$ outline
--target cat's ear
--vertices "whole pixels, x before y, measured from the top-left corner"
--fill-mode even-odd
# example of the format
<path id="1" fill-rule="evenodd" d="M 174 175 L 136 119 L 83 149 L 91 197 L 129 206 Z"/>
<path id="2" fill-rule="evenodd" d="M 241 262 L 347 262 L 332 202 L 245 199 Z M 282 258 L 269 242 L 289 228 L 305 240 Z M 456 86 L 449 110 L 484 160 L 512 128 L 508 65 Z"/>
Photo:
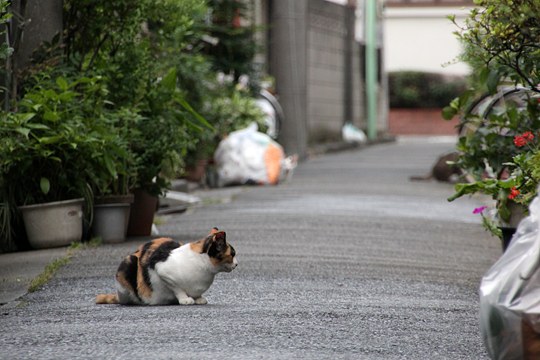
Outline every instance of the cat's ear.
<path id="1" fill-rule="evenodd" d="M 225 252 L 227 248 L 226 237 L 226 233 L 222 231 L 220 231 L 215 233 L 212 237 L 207 251 L 209 256 L 219 258 L 223 252 Z"/>
<path id="2" fill-rule="evenodd" d="M 219 229 L 217 227 L 213 227 L 210 232 L 209 235 L 211 235 L 215 234 L 219 232 Z"/>
<path id="3" fill-rule="evenodd" d="M 220 232 L 216 232 L 213 237 L 213 241 L 219 249 L 220 248 L 225 248 L 226 246 L 226 233 L 223 231 L 218 231 Z"/>

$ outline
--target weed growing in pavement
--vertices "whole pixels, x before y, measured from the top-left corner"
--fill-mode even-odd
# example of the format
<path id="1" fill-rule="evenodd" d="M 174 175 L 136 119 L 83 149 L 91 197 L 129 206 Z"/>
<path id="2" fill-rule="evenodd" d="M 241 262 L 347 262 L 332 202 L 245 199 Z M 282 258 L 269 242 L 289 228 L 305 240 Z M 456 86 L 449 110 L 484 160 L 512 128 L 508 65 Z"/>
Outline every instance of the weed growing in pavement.
<path id="1" fill-rule="evenodd" d="M 31 293 L 36 291 L 46 284 L 63 266 L 67 265 L 70 262 L 72 254 L 69 251 L 67 255 L 56 259 L 46 266 L 43 272 L 32 280 L 27 291 Z"/>
<path id="2" fill-rule="evenodd" d="M 77 242 L 73 242 L 68 249 L 66 255 L 62 257 L 56 259 L 47 265 L 42 273 L 32 280 L 28 288 L 28 292 L 35 292 L 46 284 L 59 270 L 70 262 L 72 257 L 77 250 L 88 248 L 94 248 L 99 246 L 103 243 L 101 237 L 93 237 L 89 242 L 85 243 Z"/>

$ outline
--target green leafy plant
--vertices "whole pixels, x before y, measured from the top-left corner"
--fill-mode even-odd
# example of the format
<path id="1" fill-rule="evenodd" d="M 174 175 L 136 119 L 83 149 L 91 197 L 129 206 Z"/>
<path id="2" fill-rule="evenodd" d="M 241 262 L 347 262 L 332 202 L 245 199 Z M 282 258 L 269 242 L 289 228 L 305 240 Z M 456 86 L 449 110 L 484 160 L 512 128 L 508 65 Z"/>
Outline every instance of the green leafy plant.
<path id="1" fill-rule="evenodd" d="M 143 189 L 152 195 L 159 195 L 167 188 L 171 178 L 175 176 L 183 165 L 183 159 L 191 142 L 189 130 L 199 133 L 205 129 L 209 131 L 213 127 L 185 101 L 180 91 L 176 86 L 177 76 L 174 67 L 163 78 L 157 85 L 149 89 L 145 104 L 141 109 L 138 115 L 133 117 L 131 125 L 130 144 L 131 149 L 134 154 L 137 165 L 137 182 L 135 187 Z"/>
<path id="2" fill-rule="evenodd" d="M 510 161 L 503 163 L 505 167 L 497 178 L 492 178 L 486 177 L 480 180 L 470 183 L 462 183 L 456 185 L 456 192 L 449 200 L 451 201 L 466 194 L 481 193 L 489 195 L 496 201 L 496 221 L 483 215 L 483 222 L 486 228 L 496 235 L 502 236 L 495 223 L 501 226 L 509 223 L 511 216 L 511 209 L 516 204 L 521 205 L 523 212 L 537 195 L 538 185 L 540 182 L 540 143 L 538 140 L 538 134 L 534 135 L 532 131 L 527 131 L 522 134 L 513 137 L 513 146 L 517 151 Z"/>
<path id="3" fill-rule="evenodd" d="M 248 5 L 246 2 L 233 0 L 215 0 L 210 2 L 211 8 L 211 23 L 209 27 L 209 35 L 218 41 L 215 44 L 211 43 L 204 47 L 204 51 L 210 58 L 215 71 L 232 75 L 236 82 L 241 75 L 252 75 L 254 71 L 253 66 L 253 60 L 258 48 L 257 44 L 254 39 L 255 28 L 248 20 Z"/>
<path id="4" fill-rule="evenodd" d="M 58 78 L 53 82 L 44 83 L 28 93 L 19 103 L 19 113 L 4 113 L 0 130 L 3 138 L 8 139 L 2 146 L 2 178 L 15 195 L 17 205 L 22 205 L 61 200 L 86 195 L 88 188 L 88 173 L 94 171 L 98 158 L 109 164 L 113 163 L 108 152 L 110 144 L 106 138 L 108 130 L 94 119 L 102 116 L 101 108 L 102 97 L 99 93 L 103 90 L 97 78 L 82 78 L 70 84 L 65 78 Z M 109 170 L 114 171 L 110 165 Z"/>
<path id="5" fill-rule="evenodd" d="M 527 131 L 540 128 L 539 108 L 537 99 L 526 94 L 523 104 L 508 102 L 494 110 L 485 119 L 482 115 L 474 114 L 464 114 L 461 121 L 462 128 L 470 129 L 461 132 L 457 148 L 461 155 L 457 164 L 475 179 L 479 180 L 486 177 L 498 178 L 507 167 L 506 163 L 511 161 L 513 157 L 523 150 L 514 146 L 513 137 Z"/>
<path id="6" fill-rule="evenodd" d="M 234 88 L 220 89 L 215 87 L 215 70 L 225 66 L 225 72 L 234 71 L 236 78 L 250 69 L 253 54 L 252 27 L 220 20 L 225 10 L 235 21 L 246 10 L 243 4 L 227 2 L 235 11 L 229 14 L 219 3 L 201 0 L 83 1 L 65 0 L 63 4 L 63 32 L 34 52 L 30 64 L 17 75 L 17 84 L 0 122 L 0 152 L 0 237 L 13 243 L 19 217 L 16 209 L 18 205 L 83 196 L 91 203 L 93 195 L 124 194 L 138 187 L 156 196 L 166 191 L 170 179 L 182 171 L 190 149 L 222 134 L 243 126 L 247 119 L 258 119 L 259 115 L 249 95 Z M 213 28 L 206 20 L 211 14 L 207 9 L 216 7 L 216 23 L 221 29 Z M 214 29 L 222 41 L 216 49 L 208 41 L 208 36 Z M 11 49 L 2 46 L 2 54 L 9 57 Z M 0 16 L 0 22 L 7 21 L 9 14 Z M 223 48 L 228 57 L 222 59 Z M 227 64 L 219 65 L 220 60 L 226 60 Z"/>
<path id="7" fill-rule="evenodd" d="M 6 0 L 0 0 L 0 26 L 4 29 L 4 27 L 9 21 L 12 15 L 9 11 L 10 1 Z M 8 43 L 4 42 L 0 46 L 0 60 L 5 61 L 12 54 L 13 48 L 10 47 Z M 1 30 L 0 33 L 1 36 L 5 36 L 6 32 L 5 30 Z"/>
<path id="8" fill-rule="evenodd" d="M 538 67 L 540 63 L 540 55 L 538 39 L 540 38 L 540 4 L 535 0 L 517 0 L 513 1 L 499 0 L 474 0 L 476 7 L 471 10 L 463 25 L 456 24 L 455 16 L 450 16 L 450 18 L 458 28 L 456 35 L 466 47 L 461 58 L 473 66 L 476 74 L 489 73 L 489 85 L 492 91 L 501 80 L 509 80 L 528 87 L 535 92 L 540 81 L 540 74 Z"/>
<path id="9" fill-rule="evenodd" d="M 456 193 L 448 199 L 452 201 L 462 196 L 479 193 L 490 196 L 495 202 L 495 216 L 489 217 L 483 215 L 483 223 L 488 230 L 495 235 L 502 236 L 496 226 L 507 226 L 511 218 L 512 213 L 511 208 L 524 212 L 536 194 L 539 178 L 537 174 L 537 166 L 533 159 L 540 159 L 537 155 L 538 149 L 536 139 L 531 130 L 535 131 L 540 128 L 539 105 L 537 96 L 529 92 L 521 92 L 521 101 L 517 102 L 509 101 L 497 107 L 485 117 L 481 115 L 469 113 L 464 114 L 461 120 L 462 131 L 456 148 L 460 154 L 456 164 L 467 176 L 468 182 L 455 184 Z M 516 208 L 515 203 L 521 206 Z"/>
<path id="10" fill-rule="evenodd" d="M 119 173 L 126 173 L 126 169 L 121 167 L 129 158 L 128 149 L 104 109 L 106 91 L 100 78 L 81 78 L 73 81 L 60 77 L 53 80 L 44 76 L 32 91 L 28 91 L 23 99 L 18 103 L 19 112 L 2 113 L 0 124 L 0 138 L 4 139 L 0 144 L 0 182 L 2 186 L 1 212 L 3 217 L 9 217 L 11 224 L 15 223 L 18 216 L 17 206 L 84 197 L 88 205 L 92 204 L 93 191 L 97 189 L 105 191 L 101 184 L 115 182 Z M 6 222 L 2 229 L 2 235 L 13 239 L 17 230 Z"/>
<path id="11" fill-rule="evenodd" d="M 511 216 L 511 208 L 516 204 L 525 210 L 536 194 L 539 181 L 537 131 L 540 127 L 540 110 L 538 99 L 540 76 L 537 68 L 540 58 L 538 40 L 540 36 L 540 4 L 532 0 L 507 1 L 499 0 L 475 0 L 476 8 L 472 9 L 464 25 L 457 25 L 454 16 L 449 17 L 459 28 L 456 34 L 464 45 L 463 59 L 473 67 L 472 86 L 443 109 L 443 118 L 450 119 L 457 115 L 461 116 L 461 132 L 457 148 L 460 154 L 457 164 L 467 175 L 468 182 L 456 184 L 456 193 L 448 200 L 453 200 L 467 194 L 483 193 L 490 196 L 495 202 L 496 214 L 491 218 L 484 215 L 484 224 L 494 235 L 502 236 L 497 227 L 508 222 Z M 516 92 L 518 98 L 502 97 L 489 113 L 473 111 L 479 94 L 489 94 L 488 100 L 497 98 L 499 92 L 509 86 L 525 87 Z"/>

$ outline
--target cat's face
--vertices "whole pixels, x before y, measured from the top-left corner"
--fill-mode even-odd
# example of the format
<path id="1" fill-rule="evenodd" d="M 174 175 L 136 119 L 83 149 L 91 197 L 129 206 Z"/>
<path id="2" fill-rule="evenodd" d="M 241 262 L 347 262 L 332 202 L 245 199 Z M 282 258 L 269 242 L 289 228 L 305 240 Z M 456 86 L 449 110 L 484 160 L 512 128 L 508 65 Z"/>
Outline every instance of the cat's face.
<path id="1" fill-rule="evenodd" d="M 207 238 L 205 242 L 207 246 L 207 252 L 213 264 L 221 271 L 226 272 L 230 272 L 237 267 L 238 263 L 235 250 L 226 240 L 226 232 L 213 229 L 209 236 Z"/>

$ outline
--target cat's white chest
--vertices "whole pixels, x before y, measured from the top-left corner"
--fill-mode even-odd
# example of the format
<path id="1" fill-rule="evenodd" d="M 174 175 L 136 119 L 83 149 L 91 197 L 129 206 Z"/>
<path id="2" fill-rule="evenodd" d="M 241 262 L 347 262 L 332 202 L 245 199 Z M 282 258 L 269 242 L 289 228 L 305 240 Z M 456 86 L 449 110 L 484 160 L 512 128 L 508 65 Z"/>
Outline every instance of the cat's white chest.
<path id="1" fill-rule="evenodd" d="M 207 255 L 194 252 L 188 243 L 172 251 L 166 261 L 158 263 L 155 267 L 157 274 L 172 291 L 182 290 L 188 295 L 194 298 L 200 297 L 212 284 L 215 276 L 215 270 Z"/>

